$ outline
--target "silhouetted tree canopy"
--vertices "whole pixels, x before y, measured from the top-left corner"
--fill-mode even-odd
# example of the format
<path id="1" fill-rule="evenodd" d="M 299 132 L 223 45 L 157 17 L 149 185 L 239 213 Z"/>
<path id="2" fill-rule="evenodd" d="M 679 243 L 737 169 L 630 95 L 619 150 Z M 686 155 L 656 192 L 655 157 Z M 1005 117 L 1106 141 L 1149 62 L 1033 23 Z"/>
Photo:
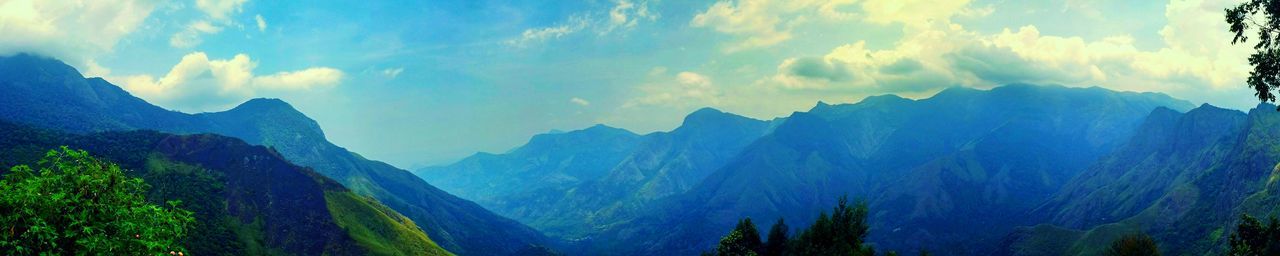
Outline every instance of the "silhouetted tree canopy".
<path id="1" fill-rule="evenodd" d="M 770 229 L 767 239 L 761 254 L 767 256 L 780 256 L 786 254 L 789 239 L 790 239 L 788 234 L 789 228 L 785 223 L 784 219 L 779 218 Z"/>
<path id="2" fill-rule="evenodd" d="M 723 237 L 714 252 L 705 254 L 725 256 L 756 255 L 803 255 L 824 256 L 831 255 L 850 256 L 868 256 L 875 255 L 874 249 L 864 244 L 868 229 L 866 204 L 862 202 L 850 205 L 846 197 L 841 197 L 830 215 L 825 212 L 820 213 L 819 217 L 809 228 L 802 231 L 792 239 L 786 239 L 786 226 L 781 219 L 770 230 L 769 244 L 762 245 L 755 227 L 749 219 L 744 219 L 727 235 Z M 776 241 L 787 241 L 782 244 Z"/>
<path id="3" fill-rule="evenodd" d="M 1232 8 L 1226 8 L 1226 21 L 1229 26 L 1229 30 L 1234 33 L 1233 44 L 1244 43 L 1251 39 L 1256 39 L 1257 43 L 1253 46 L 1255 51 L 1248 59 L 1253 68 L 1247 80 L 1247 84 L 1255 90 L 1255 96 L 1263 102 L 1275 102 L 1276 96 L 1272 91 L 1280 87 L 1280 44 L 1275 40 L 1280 40 L 1280 1 L 1258 0 L 1249 0 Z M 1251 38 L 1247 34 L 1251 29 L 1257 32 L 1256 38 Z"/>
<path id="4" fill-rule="evenodd" d="M 1149 236 L 1145 234 L 1132 234 L 1123 236 L 1113 241 L 1104 254 L 1107 256 L 1159 256 L 1160 254 L 1156 242 Z"/>
<path id="5" fill-rule="evenodd" d="M 1229 239 L 1229 246 L 1228 255 L 1235 256 L 1245 256 L 1280 255 L 1280 224 L 1276 217 L 1270 217 L 1265 226 L 1261 221 L 1246 214 L 1242 214 L 1240 222 L 1237 226 L 1237 229 L 1231 235 Z"/>

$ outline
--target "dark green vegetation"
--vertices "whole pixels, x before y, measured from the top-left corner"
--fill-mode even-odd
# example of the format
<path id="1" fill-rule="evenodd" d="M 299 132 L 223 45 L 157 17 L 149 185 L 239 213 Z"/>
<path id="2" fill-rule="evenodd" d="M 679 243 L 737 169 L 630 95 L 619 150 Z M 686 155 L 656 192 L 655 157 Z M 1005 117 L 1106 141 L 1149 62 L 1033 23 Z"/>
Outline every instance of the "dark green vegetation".
<path id="1" fill-rule="evenodd" d="M 422 230 L 443 247 L 455 253 L 475 255 L 509 254 L 550 242 L 536 231 L 512 220 L 496 215 L 471 202 L 455 197 L 428 184 L 410 173 L 381 162 L 369 160 L 327 141 L 318 124 L 282 101 L 270 99 L 254 99 L 226 112 L 191 114 L 169 111 L 150 104 L 99 78 L 86 79 L 74 69 L 59 61 L 30 55 L 20 54 L 0 59 L 0 100 L 0 120 L 75 133 L 110 131 L 151 130 L 180 134 L 215 133 L 241 139 L 251 144 L 268 146 L 289 162 L 312 168 L 315 172 L 338 182 L 357 194 L 372 197 L 394 211 L 404 215 Z M 237 234 L 246 237 L 262 236 L 258 234 Z M 323 198 L 322 193 L 316 193 L 317 198 Z"/>
<path id="2" fill-rule="evenodd" d="M 369 250 L 371 254 L 386 255 L 451 255 L 431 240 L 411 221 L 405 217 L 382 205 L 375 200 L 346 191 L 326 191 L 324 195 L 330 212 L 334 217 L 336 223 Z"/>
<path id="3" fill-rule="evenodd" d="M 88 254 L 131 254 L 138 255 L 185 251 L 180 241 L 186 237 L 195 221 L 191 212 L 179 208 L 181 201 L 167 201 L 165 207 L 146 201 L 145 194 L 149 186 L 139 178 L 127 177 L 118 165 L 91 157 L 84 151 L 64 149 L 49 151 L 39 162 L 35 170 L 26 165 L 14 166 L 0 181 L 0 251 L 18 255 L 53 254 L 57 255 Z"/>
<path id="4" fill-rule="evenodd" d="M 197 221 L 180 243 L 193 255 L 319 255 L 324 254 L 449 255 L 403 217 L 370 199 L 356 195 L 339 184 L 308 169 L 291 164 L 269 148 L 248 145 L 237 139 L 213 135 L 197 135 L 179 136 L 147 131 L 113 132 L 84 135 L 68 134 L 0 121 L 0 168 L 35 161 L 45 149 L 63 145 L 85 149 L 104 159 L 120 164 L 129 176 L 141 179 L 152 185 L 145 198 L 156 203 L 171 200 L 182 201 L 182 207 L 193 212 Z"/>
<path id="5" fill-rule="evenodd" d="M 1235 34 L 1231 44 L 1246 43 L 1249 38 L 1248 33 L 1251 28 L 1257 33 L 1257 42 L 1253 47 L 1256 51 L 1247 59 L 1254 68 L 1247 80 L 1248 85 L 1255 90 L 1255 96 L 1263 102 L 1275 102 L 1276 96 L 1272 91 L 1280 88 L 1280 2 L 1263 0 L 1248 0 L 1232 8 L 1226 8 L 1226 21 L 1229 26 L 1229 31 Z"/>
<path id="6" fill-rule="evenodd" d="M 735 228 L 722 238 L 713 252 L 707 252 L 702 255 L 736 256 L 757 255 L 858 255 L 871 256 L 876 255 L 874 247 L 864 244 L 868 232 L 867 207 L 866 203 L 849 204 L 843 196 L 832 211 L 829 217 L 825 211 L 818 216 L 816 221 L 793 238 L 787 238 L 786 226 L 781 219 L 772 226 L 767 242 L 762 243 L 754 225 L 749 218 L 741 220 Z M 928 255 L 927 251 L 922 251 L 921 255 Z M 898 255 L 894 251 L 886 255 Z"/>
<path id="7" fill-rule="evenodd" d="M 1227 255 L 1234 256 L 1251 256 L 1274 255 L 1280 254 L 1280 222 L 1274 217 L 1270 217 L 1265 225 L 1258 220 L 1246 214 L 1243 214 L 1238 225 L 1229 238 L 1229 246 Z"/>
<path id="8" fill-rule="evenodd" d="M 1157 256 L 1161 255 L 1156 243 L 1150 236 L 1143 234 L 1129 234 L 1121 237 L 1112 242 L 1104 253 L 1105 256 Z"/>

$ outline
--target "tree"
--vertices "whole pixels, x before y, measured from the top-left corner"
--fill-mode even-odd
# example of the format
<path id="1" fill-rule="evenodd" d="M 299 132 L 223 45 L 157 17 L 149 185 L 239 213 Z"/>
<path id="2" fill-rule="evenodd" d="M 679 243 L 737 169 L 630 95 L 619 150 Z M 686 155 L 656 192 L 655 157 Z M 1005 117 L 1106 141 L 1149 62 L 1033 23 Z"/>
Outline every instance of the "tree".
<path id="1" fill-rule="evenodd" d="M 735 228 L 735 230 L 740 232 L 744 236 L 743 245 L 759 255 L 763 247 L 763 243 L 760 238 L 760 235 L 756 226 L 749 217 L 742 220 L 741 219 Z"/>
<path id="2" fill-rule="evenodd" d="M 797 255 L 874 255 L 874 249 L 868 246 L 862 245 L 867 234 L 868 226 L 866 221 L 867 207 L 863 201 L 851 206 L 846 197 L 841 197 L 829 218 L 825 212 L 820 214 L 818 220 L 807 229 L 801 232 L 791 244 L 790 253 Z"/>
<path id="3" fill-rule="evenodd" d="M 1280 42 L 1275 41 L 1280 39 L 1280 1 L 1258 0 L 1249 0 L 1232 8 L 1225 9 L 1227 22 L 1230 30 L 1234 35 L 1232 44 L 1245 43 L 1250 39 L 1246 31 L 1255 28 L 1258 42 L 1252 47 L 1256 50 L 1248 59 L 1253 68 L 1247 80 L 1247 84 L 1255 90 L 1255 96 L 1263 102 L 1276 102 L 1276 96 L 1272 91 L 1280 88 Z"/>
<path id="4" fill-rule="evenodd" d="M 1270 217 L 1267 224 L 1263 225 L 1259 220 L 1246 214 L 1242 214 L 1240 223 L 1237 225 L 1237 229 L 1230 235 L 1229 242 L 1228 255 L 1237 256 L 1270 255 L 1275 255 L 1280 254 L 1280 222 L 1274 217 Z"/>
<path id="5" fill-rule="evenodd" d="M 1151 237 L 1145 234 L 1129 234 L 1121 237 L 1113 241 L 1104 254 L 1107 256 L 1159 256 L 1160 254 L 1156 243 Z"/>
<path id="6" fill-rule="evenodd" d="M 850 206 L 846 197 L 841 197 L 830 215 L 822 211 L 818 218 L 809 228 L 802 231 L 792 240 L 787 239 L 787 226 L 781 219 L 771 228 L 768 244 L 761 245 L 758 233 L 749 218 L 741 220 L 732 231 L 721 239 L 714 252 L 707 252 L 702 255 L 736 256 L 741 255 L 775 255 L 858 256 L 870 256 L 875 255 L 874 249 L 863 244 L 869 228 L 866 221 L 867 207 L 863 201 Z"/>
<path id="7" fill-rule="evenodd" d="M 91 254 L 125 255 L 160 254 L 184 251 L 178 242 L 184 237 L 195 221 L 191 212 L 178 208 L 180 202 L 169 201 L 166 208 L 147 202 L 144 196 L 148 186 L 141 179 L 127 177 L 117 165 L 91 157 L 84 151 L 63 149 L 49 151 L 36 166 L 39 170 L 23 165 L 15 166 L 0 181 L 0 250 L 19 255 L 40 254 L 68 255 Z"/>
<path id="8" fill-rule="evenodd" d="M 789 227 L 785 224 L 784 219 L 779 218 L 770 229 L 767 239 L 761 254 L 767 256 L 778 256 L 785 255 L 789 240 L 788 233 Z"/>
<path id="9" fill-rule="evenodd" d="M 761 242 L 759 233 L 756 227 L 749 218 L 744 218 L 738 222 L 737 226 L 727 235 L 721 239 L 720 243 L 716 249 L 716 255 L 726 256 L 759 255 L 762 253 L 763 243 Z"/>
<path id="10" fill-rule="evenodd" d="M 748 243 L 744 240 L 748 239 L 743 233 L 736 229 L 721 239 L 715 251 L 715 255 L 724 256 L 751 256 L 758 255 L 753 249 L 747 246 Z"/>

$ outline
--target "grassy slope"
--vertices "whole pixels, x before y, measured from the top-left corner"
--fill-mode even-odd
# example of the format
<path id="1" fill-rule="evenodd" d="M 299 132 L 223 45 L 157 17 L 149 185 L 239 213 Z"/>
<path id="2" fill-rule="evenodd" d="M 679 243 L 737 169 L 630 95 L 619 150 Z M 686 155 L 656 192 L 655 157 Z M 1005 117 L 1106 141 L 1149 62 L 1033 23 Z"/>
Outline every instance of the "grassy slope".
<path id="1" fill-rule="evenodd" d="M 412 221 L 369 198 L 357 195 L 349 191 L 326 191 L 325 196 L 327 205 L 337 224 L 347 231 L 354 239 L 373 254 L 382 255 L 452 255 L 427 237 Z"/>

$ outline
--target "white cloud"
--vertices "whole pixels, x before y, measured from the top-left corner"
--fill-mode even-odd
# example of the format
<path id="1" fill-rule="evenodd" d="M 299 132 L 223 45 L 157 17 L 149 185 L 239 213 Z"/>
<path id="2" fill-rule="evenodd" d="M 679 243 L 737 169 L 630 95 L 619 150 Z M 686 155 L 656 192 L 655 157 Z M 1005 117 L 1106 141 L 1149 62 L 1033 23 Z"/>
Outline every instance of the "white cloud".
<path id="1" fill-rule="evenodd" d="M 230 15 L 240 12 L 242 9 L 242 5 L 248 1 L 246 0 L 196 0 L 196 7 L 210 17 L 212 20 L 223 21 L 230 19 Z"/>
<path id="2" fill-rule="evenodd" d="M 609 12 L 609 17 L 607 25 L 601 33 L 607 33 L 620 28 L 633 28 L 642 20 L 648 20 L 652 21 L 658 18 L 657 13 L 651 13 L 646 0 L 641 0 L 638 4 L 627 0 L 618 0 L 613 8 Z"/>
<path id="3" fill-rule="evenodd" d="M 642 85 L 637 88 L 641 95 L 626 102 L 622 107 L 627 108 L 651 105 L 678 107 L 701 106 L 714 105 L 719 102 L 724 93 L 712 83 L 710 78 L 701 74 L 687 71 L 679 73 L 675 76 Z"/>
<path id="4" fill-rule="evenodd" d="M 584 99 L 576 97 L 574 97 L 569 100 L 569 101 L 574 104 L 582 106 L 586 106 L 590 105 L 590 102 Z"/>
<path id="5" fill-rule="evenodd" d="M 287 91 L 304 91 L 326 87 L 331 87 L 335 85 L 341 80 L 344 75 L 342 71 L 336 69 L 323 67 L 317 68 L 308 68 L 303 70 L 290 72 L 281 72 L 271 75 L 255 77 L 251 80 L 254 87 L 263 89 Z"/>
<path id="6" fill-rule="evenodd" d="M 711 86 L 711 82 L 709 78 L 703 75 L 697 73 L 689 72 L 679 72 L 676 77 L 676 81 L 681 84 L 688 85 L 698 88 L 703 88 Z"/>
<path id="7" fill-rule="evenodd" d="M 22 52 L 28 52 L 45 55 L 63 60 L 83 71 L 90 76 L 100 76 L 108 74 L 109 70 L 97 65 L 94 59 L 114 50 L 115 45 L 125 36 L 137 30 L 144 21 L 156 7 L 156 3 L 147 0 L 131 1 L 101 1 L 79 0 L 51 1 L 31 0 L 9 0 L 0 2 L 0 34 L 5 38 L 0 41 L 0 55 L 6 55 Z"/>
<path id="8" fill-rule="evenodd" d="M 579 31 L 587 27 L 587 21 L 584 17 L 576 16 L 571 18 L 567 23 L 556 26 L 526 29 L 520 37 L 506 41 L 506 44 L 514 47 L 523 48 L 528 46 L 532 43 L 542 42 L 551 39 L 560 38 Z"/>
<path id="9" fill-rule="evenodd" d="M 740 36 L 742 39 L 727 46 L 724 51 L 731 52 L 773 46 L 789 40 L 793 37 L 792 32 L 796 27 L 812 20 L 841 21 L 859 18 L 874 24 L 884 24 L 897 23 L 914 27 L 926 27 L 933 23 L 948 23 L 953 16 L 987 16 L 994 10 L 990 7 L 980 8 L 969 8 L 969 0 L 768 0 L 744 0 L 730 1 L 726 0 L 717 2 L 690 21 L 691 27 L 707 27 L 722 33 Z M 845 7 L 860 4 L 861 12 L 844 11 Z"/>
<path id="10" fill-rule="evenodd" d="M 1160 31 L 1165 46 L 1152 49 L 1140 49 L 1129 35 L 1119 35 L 1093 40 L 1072 36 L 1043 35 L 1037 27 L 1029 25 L 992 34 L 982 34 L 952 23 L 947 19 L 974 10 L 966 6 L 953 6 L 942 3 L 909 5 L 927 9 L 907 9 L 906 5 L 896 6 L 864 1 L 863 8 L 869 8 L 866 18 L 874 22 L 903 24 L 904 37 L 890 47 L 883 49 L 871 49 L 861 41 L 837 47 L 824 56 L 788 58 L 780 63 L 776 74 L 757 81 L 787 90 L 822 90 L 862 93 L 921 92 L 956 84 L 981 87 L 1010 83 L 1049 83 L 1084 86 L 1100 85 L 1119 90 L 1158 91 L 1189 99 L 1202 98 L 1201 94 L 1208 92 L 1219 95 L 1226 91 L 1243 91 L 1243 79 L 1248 73 L 1248 47 L 1230 46 L 1230 36 L 1221 23 L 1221 10 L 1231 4 L 1224 1 L 1172 0 L 1166 9 L 1167 26 Z"/>
<path id="11" fill-rule="evenodd" d="M 190 48 L 202 43 L 201 34 L 212 34 L 220 32 L 222 28 L 211 24 L 207 21 L 197 21 L 188 25 L 181 31 L 170 37 L 170 45 L 176 48 Z"/>
<path id="12" fill-rule="evenodd" d="M 191 22 L 182 30 L 176 33 L 170 37 L 170 46 L 177 48 L 191 48 L 203 43 L 201 36 L 205 34 L 215 34 L 221 32 L 224 26 L 235 24 L 230 16 L 242 12 L 242 6 L 248 0 L 196 0 L 196 8 L 206 15 L 208 19 L 201 19 Z M 265 22 L 260 15 L 255 17 L 260 30 L 265 29 Z"/>
<path id="13" fill-rule="evenodd" d="M 397 77 L 400 73 L 404 71 L 404 69 L 402 68 L 389 68 L 381 71 L 381 74 L 389 79 L 393 79 Z"/>
<path id="14" fill-rule="evenodd" d="M 257 64 L 246 55 L 239 54 L 230 59 L 209 59 L 204 52 L 195 52 L 184 56 L 164 77 L 156 78 L 150 75 L 140 75 L 117 77 L 110 79 L 121 84 L 123 88 L 140 97 L 161 105 L 184 111 L 193 112 L 221 110 L 253 97 L 259 97 L 263 94 L 282 94 L 302 92 L 336 86 L 344 76 L 343 72 L 332 68 L 317 67 L 294 71 L 281 72 L 270 75 L 256 76 L 253 72 Z"/>
<path id="15" fill-rule="evenodd" d="M 612 8 L 607 11 L 601 10 L 579 13 L 570 16 L 566 21 L 554 26 L 531 28 L 524 30 L 519 36 L 505 41 L 504 43 L 515 48 L 525 48 L 530 46 L 534 43 L 544 42 L 549 40 L 562 38 L 585 30 L 597 32 L 599 36 L 605 36 L 616 30 L 625 30 L 633 28 L 642 21 L 655 21 L 660 15 L 649 8 L 649 0 L 642 0 L 635 2 L 628 0 L 616 0 Z"/>
<path id="16" fill-rule="evenodd" d="M 267 24 L 263 17 L 259 14 L 260 15 L 255 15 L 254 19 L 255 17 L 256 24 L 260 32 L 265 32 L 265 30 L 267 26 Z"/>
<path id="17" fill-rule="evenodd" d="M 862 8 L 866 15 L 866 21 L 883 24 L 892 23 L 900 23 L 910 26 L 926 26 L 930 23 L 935 22 L 948 23 L 951 17 L 963 14 L 974 14 L 981 15 L 990 13 L 986 10 L 973 10 L 968 7 L 970 0 L 870 0 L 862 2 Z"/>
<path id="18" fill-rule="evenodd" d="M 807 0 L 741 0 L 739 1 L 721 1 L 717 2 L 703 12 L 697 15 L 689 22 L 692 27 L 708 27 L 722 33 L 742 36 L 746 38 L 727 47 L 726 51 L 731 52 L 775 45 L 793 38 L 791 32 L 794 27 L 805 20 L 805 14 L 812 12 L 818 12 L 820 17 L 835 19 L 849 18 L 851 14 L 840 12 L 836 8 L 853 3 L 853 0 L 835 0 L 831 1 Z"/>

